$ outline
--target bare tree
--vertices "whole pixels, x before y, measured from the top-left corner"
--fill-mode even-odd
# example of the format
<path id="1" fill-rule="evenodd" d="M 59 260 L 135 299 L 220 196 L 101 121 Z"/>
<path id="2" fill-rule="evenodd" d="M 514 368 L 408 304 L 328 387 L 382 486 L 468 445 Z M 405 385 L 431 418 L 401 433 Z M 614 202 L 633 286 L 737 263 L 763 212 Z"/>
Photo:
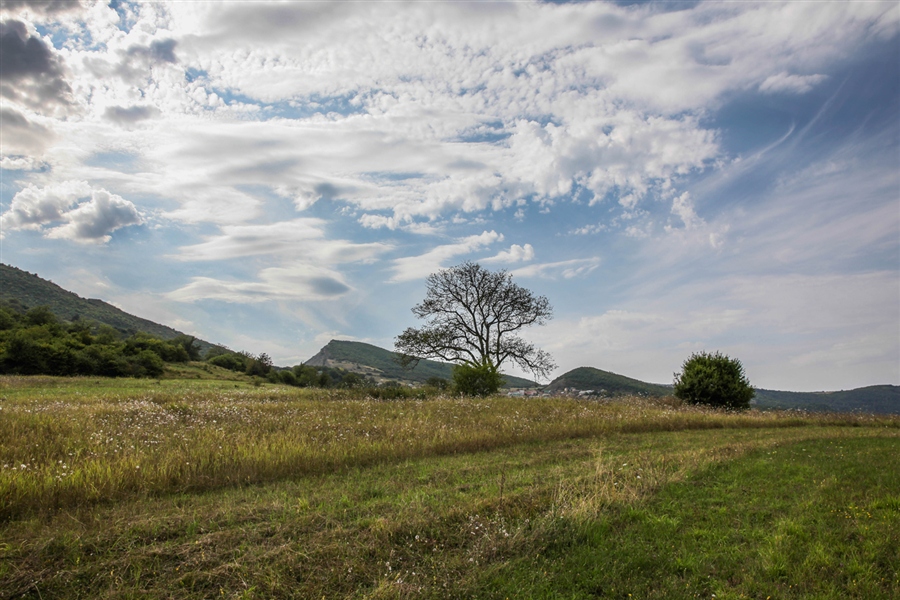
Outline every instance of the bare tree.
<path id="1" fill-rule="evenodd" d="M 429 358 L 476 367 L 486 365 L 498 370 L 504 362 L 509 361 L 530 372 L 538 379 L 546 378 L 556 366 L 550 355 L 517 336 L 520 329 L 533 325 L 544 325 L 552 316 L 552 309 L 546 296 L 535 296 L 532 292 L 513 283 L 512 276 L 506 271 L 492 272 L 471 261 L 433 273 L 427 278 L 427 290 L 425 300 L 413 307 L 412 312 L 427 323 L 421 328 L 409 328 L 396 338 L 395 349 L 401 356 L 401 363 L 407 365 L 416 363 L 419 359 Z"/>

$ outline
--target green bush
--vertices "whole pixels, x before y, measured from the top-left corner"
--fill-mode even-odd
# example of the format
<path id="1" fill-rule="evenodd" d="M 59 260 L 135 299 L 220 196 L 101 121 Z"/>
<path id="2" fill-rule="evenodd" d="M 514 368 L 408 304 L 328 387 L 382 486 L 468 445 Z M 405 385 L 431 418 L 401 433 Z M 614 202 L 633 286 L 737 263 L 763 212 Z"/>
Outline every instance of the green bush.
<path id="1" fill-rule="evenodd" d="M 133 372 L 134 376 L 145 377 L 158 377 L 162 375 L 164 371 L 164 363 L 160 356 L 151 350 L 142 350 L 136 357 L 132 358 Z"/>
<path id="2" fill-rule="evenodd" d="M 482 397 L 494 394 L 499 390 L 503 383 L 503 378 L 496 367 L 488 363 L 477 366 L 459 365 L 453 367 L 453 382 L 454 390 L 457 394 Z"/>
<path id="3" fill-rule="evenodd" d="M 216 355 L 208 359 L 208 362 L 213 365 L 233 371 L 240 372 L 244 372 L 247 367 L 247 357 L 240 353 L 229 353 Z"/>
<path id="4" fill-rule="evenodd" d="M 446 379 L 441 377 L 436 376 L 432 376 L 427 379 L 425 383 L 425 387 L 433 388 L 440 391 L 444 391 L 448 390 L 450 386 L 450 382 Z"/>
<path id="5" fill-rule="evenodd" d="M 675 375 L 674 388 L 674 395 L 678 398 L 690 403 L 735 409 L 747 409 L 755 393 L 745 374 L 741 362 L 719 353 L 712 354 L 701 352 L 693 354 L 684 362 L 681 373 Z"/>

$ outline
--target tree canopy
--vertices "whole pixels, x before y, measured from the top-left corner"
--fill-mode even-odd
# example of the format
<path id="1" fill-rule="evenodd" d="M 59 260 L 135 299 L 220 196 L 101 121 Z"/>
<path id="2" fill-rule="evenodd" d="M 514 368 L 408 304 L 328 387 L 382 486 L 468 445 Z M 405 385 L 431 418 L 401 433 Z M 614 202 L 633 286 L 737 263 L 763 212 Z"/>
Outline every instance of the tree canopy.
<path id="1" fill-rule="evenodd" d="M 513 283 L 511 274 L 504 270 L 492 272 L 473 262 L 466 263 L 433 273 L 427 279 L 426 299 L 413 307 L 412 312 L 427 323 L 419 328 L 408 328 L 395 339 L 395 349 L 401 356 L 401 363 L 412 364 L 423 358 L 436 359 L 472 367 L 488 366 L 496 370 L 508 361 L 531 373 L 537 378 L 546 378 L 556 366 L 550 355 L 518 336 L 520 330 L 529 326 L 545 324 L 552 316 L 552 309 L 546 296 L 536 296 L 532 292 Z"/>
<path id="2" fill-rule="evenodd" d="M 741 362 L 718 352 L 714 354 L 701 352 L 693 354 L 684 362 L 681 373 L 675 375 L 674 388 L 674 395 L 687 402 L 734 409 L 743 409 L 748 408 L 755 392 L 745 374 Z"/>

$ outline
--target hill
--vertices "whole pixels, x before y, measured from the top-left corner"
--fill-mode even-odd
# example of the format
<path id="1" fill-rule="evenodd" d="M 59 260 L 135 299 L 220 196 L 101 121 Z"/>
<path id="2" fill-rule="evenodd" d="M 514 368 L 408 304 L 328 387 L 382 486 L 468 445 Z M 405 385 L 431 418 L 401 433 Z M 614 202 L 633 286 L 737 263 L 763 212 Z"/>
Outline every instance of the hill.
<path id="1" fill-rule="evenodd" d="M 610 372 L 591 367 L 579 367 L 560 376 L 551 382 L 544 391 L 552 393 L 562 393 L 568 388 L 580 391 L 590 391 L 599 396 L 622 396 L 629 395 L 662 397 L 671 395 L 672 389 L 667 386 L 648 383 Z"/>
<path id="2" fill-rule="evenodd" d="M 8 303 L 16 308 L 26 310 L 39 306 L 46 306 L 59 318 L 66 321 L 85 320 L 111 326 L 126 336 L 139 332 L 146 333 L 163 340 L 168 340 L 183 334 L 175 329 L 127 313 L 99 299 L 86 299 L 36 275 L 5 264 L 0 263 L 0 301 Z M 202 353 L 206 352 L 213 344 L 197 338 Z"/>
<path id="3" fill-rule="evenodd" d="M 900 385 L 877 385 L 850 390 L 827 392 L 795 392 L 757 389 L 750 406 L 762 409 L 799 409 L 817 412 L 853 412 L 883 414 L 900 414 Z M 567 372 L 550 383 L 543 391 L 555 394 L 563 393 L 567 388 L 579 391 L 590 391 L 599 396 L 621 396 L 630 395 L 663 397 L 673 394 L 671 386 L 649 383 L 590 367 L 580 367 Z"/>
<path id="4" fill-rule="evenodd" d="M 304 364 L 314 366 L 340 368 L 379 380 L 395 380 L 410 383 L 424 383 L 429 377 L 438 377 L 449 380 L 452 376 L 452 365 L 430 360 L 421 360 L 414 369 L 405 369 L 396 362 L 397 354 L 393 352 L 373 345 L 360 342 L 332 340 Z M 536 387 L 535 382 L 513 376 L 506 376 L 507 387 Z"/>
<path id="5" fill-rule="evenodd" d="M 801 408 L 805 410 L 820 412 L 860 412 L 880 414 L 900 414 L 900 386 L 892 385 L 878 385 L 848 390 L 825 392 L 792 392 L 757 389 L 755 399 L 750 403 L 757 408 L 790 409 Z"/>

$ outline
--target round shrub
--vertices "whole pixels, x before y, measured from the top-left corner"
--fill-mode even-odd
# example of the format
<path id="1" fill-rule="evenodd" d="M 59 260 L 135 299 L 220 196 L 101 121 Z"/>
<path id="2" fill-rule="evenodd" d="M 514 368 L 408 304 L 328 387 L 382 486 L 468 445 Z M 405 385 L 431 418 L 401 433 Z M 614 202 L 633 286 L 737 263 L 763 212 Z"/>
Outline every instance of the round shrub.
<path id="1" fill-rule="evenodd" d="M 712 354 L 702 352 L 693 354 L 683 364 L 681 373 L 675 375 L 674 388 L 674 396 L 686 402 L 735 409 L 747 409 L 755 393 L 746 376 L 740 361 L 718 353 Z"/>
<path id="2" fill-rule="evenodd" d="M 453 367 L 453 385 L 456 393 L 467 396 L 486 396 L 497 393 L 504 381 L 497 368 L 490 364 L 484 364 L 479 366 L 459 365 Z"/>

